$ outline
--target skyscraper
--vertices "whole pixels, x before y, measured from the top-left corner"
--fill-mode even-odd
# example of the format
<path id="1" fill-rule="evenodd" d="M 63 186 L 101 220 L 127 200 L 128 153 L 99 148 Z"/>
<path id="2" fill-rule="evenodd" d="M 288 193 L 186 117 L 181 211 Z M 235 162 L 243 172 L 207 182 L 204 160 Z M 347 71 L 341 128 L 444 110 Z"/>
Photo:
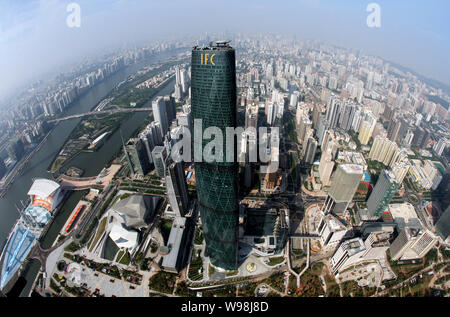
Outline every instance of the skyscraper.
<path id="1" fill-rule="evenodd" d="M 168 125 L 170 126 L 172 122 L 176 117 L 176 109 L 175 100 L 173 96 L 167 95 L 168 96 L 164 96 L 164 100 L 167 116 Z"/>
<path id="2" fill-rule="evenodd" d="M 132 138 L 127 142 L 126 149 L 128 157 L 131 161 L 132 165 L 133 166 L 129 168 L 133 170 L 132 175 L 137 174 L 143 176 L 147 174 L 150 170 L 151 164 L 147 153 L 146 148 L 142 140 L 138 138 Z"/>
<path id="3" fill-rule="evenodd" d="M 331 128 L 336 128 L 338 125 L 339 120 L 341 112 L 341 100 L 332 94 L 329 99 L 328 102 L 326 113 L 326 119 L 330 124 Z"/>
<path id="4" fill-rule="evenodd" d="M 364 145 L 367 145 L 371 137 L 377 121 L 375 117 L 370 110 L 364 114 L 364 118 L 361 124 L 358 137 L 359 141 Z"/>
<path id="5" fill-rule="evenodd" d="M 0 158 L 0 180 L 6 173 L 7 169 L 2 158 Z"/>
<path id="6" fill-rule="evenodd" d="M 168 130 L 169 124 L 168 115 L 165 102 L 164 103 L 164 99 L 162 96 L 158 96 L 153 100 L 152 104 L 152 108 L 155 121 L 159 123 L 160 125 L 161 132 L 163 139 L 166 134 Z"/>
<path id="7" fill-rule="evenodd" d="M 166 164 L 165 166 L 166 154 L 166 148 L 163 146 L 156 146 L 152 151 L 152 157 L 158 177 L 162 178 L 165 177 L 165 170 Z"/>
<path id="8" fill-rule="evenodd" d="M 363 176 L 363 168 L 361 165 L 353 164 L 340 164 L 333 175 L 330 189 L 322 210 L 326 213 L 333 212 L 338 214 L 342 214 L 347 209 L 349 204 L 352 200 L 358 186 Z"/>
<path id="9" fill-rule="evenodd" d="M 223 269 L 232 270 L 237 268 L 238 214 L 237 189 L 237 162 L 225 162 L 224 154 L 222 162 L 215 161 L 208 163 L 203 160 L 195 163 L 196 183 L 197 187 L 199 207 L 206 243 L 206 255 L 209 256 L 212 264 Z M 213 126 L 220 128 L 225 136 L 225 127 L 236 127 L 236 85 L 235 52 L 228 42 L 220 41 L 205 47 L 194 47 L 192 51 L 191 86 L 192 110 L 193 120 L 202 119 L 202 132 L 207 128 Z M 194 139 L 194 148 L 201 148 L 202 152 L 209 140 Z"/>
<path id="10" fill-rule="evenodd" d="M 177 217 L 183 217 L 187 211 L 189 199 L 187 185 L 184 170 L 181 162 L 176 163 L 174 162 L 169 162 L 166 173 L 166 182 L 167 194 L 171 207 L 173 211 Z"/>
<path id="11" fill-rule="evenodd" d="M 304 146 L 306 147 L 305 156 L 304 154 L 303 161 L 308 164 L 313 164 L 314 162 L 314 158 L 316 153 L 317 147 L 317 141 L 313 138 L 315 137 L 309 136 L 311 137 L 308 137 L 307 141 Z"/>
<path id="12" fill-rule="evenodd" d="M 395 175 L 392 171 L 388 170 L 383 170 L 380 174 L 379 178 L 367 202 L 367 206 L 368 212 L 370 218 L 380 218 L 390 202 L 392 198 L 395 194 L 400 184 L 398 183 Z"/>

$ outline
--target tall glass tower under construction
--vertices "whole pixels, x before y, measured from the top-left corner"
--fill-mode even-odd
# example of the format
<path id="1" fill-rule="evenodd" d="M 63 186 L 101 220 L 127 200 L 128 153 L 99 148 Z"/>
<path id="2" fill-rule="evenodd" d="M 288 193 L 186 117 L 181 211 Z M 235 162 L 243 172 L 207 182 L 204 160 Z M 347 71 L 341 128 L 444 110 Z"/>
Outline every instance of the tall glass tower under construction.
<path id="1" fill-rule="evenodd" d="M 195 161 L 195 173 L 199 205 L 206 245 L 206 255 L 210 257 L 211 262 L 214 266 L 228 270 L 236 269 L 237 265 L 238 239 L 237 166 L 236 158 L 231 162 L 226 162 L 225 151 L 226 147 L 225 127 L 236 127 L 236 89 L 235 50 L 225 41 L 219 41 L 204 47 L 194 47 L 192 51 L 191 86 L 192 120 L 202 119 L 202 134 L 209 127 L 217 127 L 222 130 L 223 140 L 223 151 L 214 148 L 210 154 L 221 157 L 211 162 L 205 162 L 206 146 L 212 140 L 194 137 L 194 153 L 197 147 L 201 147 L 203 155 L 202 162 Z"/>

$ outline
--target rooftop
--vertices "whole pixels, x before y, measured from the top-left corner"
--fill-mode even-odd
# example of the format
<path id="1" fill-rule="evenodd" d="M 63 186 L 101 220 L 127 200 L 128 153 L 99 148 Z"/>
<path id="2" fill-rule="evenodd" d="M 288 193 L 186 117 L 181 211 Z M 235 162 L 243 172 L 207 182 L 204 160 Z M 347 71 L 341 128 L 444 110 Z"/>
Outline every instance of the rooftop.
<path id="1" fill-rule="evenodd" d="M 421 228 L 422 226 L 418 218 L 414 207 L 409 203 L 403 203 L 401 204 L 389 204 L 388 210 L 392 216 L 394 222 L 398 225 L 400 229 L 404 229 L 402 228 L 407 227 Z"/>
<path id="2" fill-rule="evenodd" d="M 356 164 L 342 164 L 340 165 L 345 172 L 349 174 L 363 174 L 364 170 L 363 171 L 363 166 Z"/>
<path id="3" fill-rule="evenodd" d="M 230 50 L 234 49 L 230 46 L 230 42 L 232 41 L 226 40 L 218 40 L 220 41 L 211 42 L 206 46 L 195 46 L 194 45 L 193 50 Z"/>
<path id="4" fill-rule="evenodd" d="M 38 196 L 42 198 L 46 198 L 52 196 L 60 186 L 57 182 L 51 180 L 41 178 L 34 180 L 34 181 L 31 187 L 28 192 L 28 195 L 32 196 L 34 195 Z"/>
<path id="5" fill-rule="evenodd" d="M 336 218 L 330 214 L 326 214 L 328 215 L 325 215 L 325 221 L 330 229 L 330 230 L 334 232 L 344 230 L 346 230 L 346 227 Z"/>

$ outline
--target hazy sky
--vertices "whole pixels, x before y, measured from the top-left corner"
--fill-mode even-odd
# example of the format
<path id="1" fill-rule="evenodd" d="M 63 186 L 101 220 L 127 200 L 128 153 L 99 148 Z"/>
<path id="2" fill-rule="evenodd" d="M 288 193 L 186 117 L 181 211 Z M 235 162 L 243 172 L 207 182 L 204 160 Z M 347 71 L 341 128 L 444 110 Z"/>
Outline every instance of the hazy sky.
<path id="1" fill-rule="evenodd" d="M 0 97 L 15 87 L 40 74 L 80 57 L 100 52 L 106 48 L 167 35 L 191 33 L 195 34 L 226 31 L 239 32 L 266 32 L 298 34 L 299 37 L 317 39 L 351 48 L 361 48 L 367 53 L 379 56 L 408 67 L 426 76 L 450 84 L 450 24 L 448 20 L 450 9 L 450 0 L 430 0 L 426 1 L 406 0 L 361 1 L 353 0 L 228 0 L 224 1 L 182 0 L 80 0 L 76 1 L 54 0 L 0 0 Z M 73 1 L 81 6 L 81 28 L 69 28 L 66 24 L 66 6 Z M 373 1 L 381 6 L 381 28 L 369 28 L 366 24 L 366 6 Z"/>

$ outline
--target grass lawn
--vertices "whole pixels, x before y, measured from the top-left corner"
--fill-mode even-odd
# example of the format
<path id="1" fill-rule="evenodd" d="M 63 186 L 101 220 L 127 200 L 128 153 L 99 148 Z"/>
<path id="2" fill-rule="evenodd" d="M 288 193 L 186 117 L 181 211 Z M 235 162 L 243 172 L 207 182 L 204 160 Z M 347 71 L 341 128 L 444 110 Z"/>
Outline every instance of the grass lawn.
<path id="1" fill-rule="evenodd" d="M 130 261 L 131 261 L 130 257 L 130 253 L 127 251 L 120 251 L 124 253 L 119 257 L 117 258 L 118 262 L 125 265 L 129 265 Z"/>
<path id="2" fill-rule="evenodd" d="M 269 258 L 269 262 L 267 264 L 270 266 L 274 266 L 283 262 L 284 261 L 284 257 L 282 256 L 278 256 L 280 257 L 273 257 Z"/>
<path id="3" fill-rule="evenodd" d="M 172 294 L 173 290 L 174 290 L 175 282 L 178 276 L 177 274 L 160 271 L 154 275 L 149 279 L 149 288 L 152 290 L 168 294 Z"/>
<path id="4" fill-rule="evenodd" d="M 91 253 L 93 249 L 104 232 L 106 228 L 107 218 L 108 217 L 104 217 L 100 223 L 95 236 L 94 238 L 89 246 L 89 250 Z"/>

